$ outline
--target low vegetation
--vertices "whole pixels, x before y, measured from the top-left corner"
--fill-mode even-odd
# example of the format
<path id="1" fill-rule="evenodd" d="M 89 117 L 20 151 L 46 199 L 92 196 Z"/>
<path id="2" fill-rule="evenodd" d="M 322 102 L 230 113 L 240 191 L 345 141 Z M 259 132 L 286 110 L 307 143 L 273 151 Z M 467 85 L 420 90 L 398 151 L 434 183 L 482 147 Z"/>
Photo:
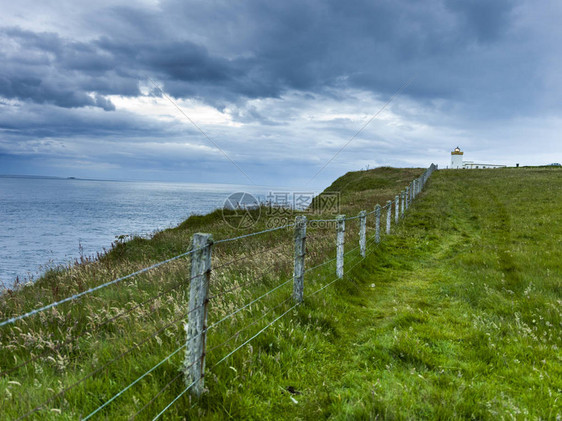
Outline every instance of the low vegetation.
<path id="1" fill-rule="evenodd" d="M 369 255 L 363 261 L 354 248 L 357 243 L 357 222 L 348 220 L 346 239 L 346 276 L 335 283 L 334 264 L 326 264 L 305 274 L 305 303 L 291 310 L 292 229 L 285 229 L 242 240 L 218 244 L 214 250 L 209 317 L 211 328 L 208 333 L 206 391 L 198 401 L 185 394 L 165 412 L 166 419 L 455 419 L 556 419 L 562 417 L 562 296 L 562 172 L 558 169 L 519 169 L 435 172 L 427 187 L 393 231 L 378 245 L 373 242 L 373 216 L 368 220 Z M 32 418 L 74 419 L 87 416 L 172 353 L 180 350 L 96 413 L 93 418 L 126 419 L 138 414 L 138 419 L 152 419 L 186 388 L 181 370 L 188 291 L 189 259 L 183 258 L 75 301 L 0 329 L 0 367 L 1 419 L 14 419 L 27 414 Z M 47 273 L 38 282 L 3 293 L 0 305 L 1 320 L 76 293 L 186 251 L 193 231 L 212 232 L 217 240 L 268 227 L 267 217 L 246 231 L 237 231 L 226 225 L 219 211 L 204 216 L 192 217 L 178 227 L 158 233 L 153 238 L 118 242 L 107 254 Z M 341 192 L 341 212 L 351 215 L 392 198 L 423 170 L 382 168 L 345 174 L 327 190 Z M 317 224 L 308 230 L 306 267 L 313 267 L 334 257 L 334 226 Z M 223 317 L 280 285 L 284 285 L 224 322 Z M 316 219 L 334 215 L 308 215 Z"/>

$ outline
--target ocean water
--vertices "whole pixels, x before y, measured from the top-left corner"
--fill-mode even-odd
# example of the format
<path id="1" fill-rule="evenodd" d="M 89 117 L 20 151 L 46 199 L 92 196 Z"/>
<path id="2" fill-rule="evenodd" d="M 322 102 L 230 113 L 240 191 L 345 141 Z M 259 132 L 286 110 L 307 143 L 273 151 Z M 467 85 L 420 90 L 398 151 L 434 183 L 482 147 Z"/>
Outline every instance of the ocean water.
<path id="1" fill-rule="evenodd" d="M 0 177 L 0 281 L 7 287 L 11 286 L 17 277 L 24 281 L 35 279 L 49 267 L 67 263 L 83 255 L 90 256 L 109 248 L 118 235 L 139 235 L 148 236 L 155 231 L 175 226 L 193 214 L 204 214 L 222 206 L 230 194 L 239 191 L 248 191 L 259 197 L 261 191 L 243 186 L 149 182 L 129 182 L 64 179 Z"/>

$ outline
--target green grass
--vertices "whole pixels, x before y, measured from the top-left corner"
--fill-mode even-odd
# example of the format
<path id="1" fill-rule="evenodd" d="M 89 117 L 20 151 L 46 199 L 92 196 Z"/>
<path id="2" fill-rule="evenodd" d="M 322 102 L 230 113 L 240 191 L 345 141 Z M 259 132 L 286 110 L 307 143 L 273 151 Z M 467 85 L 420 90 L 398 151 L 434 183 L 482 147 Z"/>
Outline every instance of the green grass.
<path id="1" fill-rule="evenodd" d="M 291 283 L 208 333 L 206 391 L 197 403 L 186 394 L 167 411 L 165 419 L 559 419 L 562 415 L 562 294 L 562 171 L 555 169 L 444 171 L 434 173 L 425 190 L 393 232 L 379 245 L 372 245 L 364 262 L 353 252 L 346 257 L 346 277 L 313 296 L 309 295 L 335 278 L 333 264 L 308 273 L 305 279 L 305 301 L 215 368 L 215 363 L 290 308 Z M 20 415 L 148 336 L 153 330 L 177 319 L 186 308 L 188 261 L 178 261 L 165 268 L 99 292 L 94 299 L 87 299 L 1 331 L 1 366 L 3 370 L 60 343 L 69 335 L 84 337 L 38 358 L 34 363 L 0 377 L 0 415 L 8 420 Z M 98 261 L 85 261 L 73 267 L 49 273 L 35 284 L 3 295 L 2 319 L 158 260 L 185 251 L 193 231 L 213 232 L 218 239 L 234 235 L 217 214 L 187 220 L 180 227 L 157 234 L 151 241 L 138 239 L 118 245 Z M 247 242 L 218 245 L 214 252 L 216 269 L 211 287 L 210 324 L 291 276 L 292 233 L 283 230 Z M 34 416 L 40 418 L 75 419 L 96 408 L 183 343 L 185 336 L 180 322 L 63 395 Z M 326 190 L 342 192 L 342 212 L 351 215 L 394 197 L 420 170 L 385 169 L 348 173 Z M 183 355 L 182 351 L 105 408 L 97 418 L 127 419 L 177 376 Z M 333 257 L 334 235 L 331 229 L 309 229 L 307 267 Z M 181 376 L 138 416 L 149 420 L 186 387 Z M 114 322 L 98 327 L 103 321 L 179 283 L 180 287 Z M 357 224 L 349 220 L 345 247 L 349 251 L 357 240 Z M 244 252 L 244 269 L 227 263 Z M 223 347 L 217 347 L 243 327 L 247 328 Z M 369 219 L 369 237 L 374 233 Z"/>

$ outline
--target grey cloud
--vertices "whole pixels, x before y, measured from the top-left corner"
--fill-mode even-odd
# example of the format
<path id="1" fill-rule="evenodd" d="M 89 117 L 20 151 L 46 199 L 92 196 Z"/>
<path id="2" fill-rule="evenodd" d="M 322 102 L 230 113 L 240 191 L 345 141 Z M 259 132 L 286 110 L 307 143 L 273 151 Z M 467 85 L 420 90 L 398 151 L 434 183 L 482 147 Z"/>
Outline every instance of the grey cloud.
<path id="1" fill-rule="evenodd" d="M 110 136 L 122 139 L 138 136 L 153 137 L 157 138 L 167 135 L 182 133 L 195 133 L 190 128 L 177 124 L 164 123 L 153 120 L 143 118 L 127 112 L 106 113 L 100 110 L 72 109 L 64 108 L 52 105 L 39 105 L 25 104 L 21 106 L 12 106 L 6 104 L 0 107 L 0 129 L 4 132 L 2 137 L 16 139 L 71 138 L 78 136 L 87 135 L 92 139 Z"/>
<path id="2" fill-rule="evenodd" d="M 462 73 L 464 49 L 475 42 L 488 43 L 495 41 L 509 23 L 511 3 L 506 1 L 488 3 L 481 0 L 472 0 L 466 3 L 447 1 L 445 6 L 438 0 L 423 2 L 401 1 L 356 1 L 353 6 L 337 1 L 266 3 L 255 1 L 242 4 L 220 1 L 201 3 L 171 1 L 162 2 L 160 13 L 121 7 L 108 10 L 106 15 L 92 18 L 108 31 L 106 35 L 88 42 L 76 42 L 48 34 L 12 29 L 5 30 L 3 34 L 20 46 L 12 57 L 2 56 L 11 64 L 3 71 L 0 95 L 43 103 L 50 102 L 63 107 L 96 106 L 109 110 L 114 109 L 107 100 L 95 99 L 102 95 L 139 95 L 138 82 L 148 76 L 158 78 L 173 96 L 198 98 L 218 107 L 247 98 L 278 97 L 287 90 L 322 91 L 327 87 L 351 86 L 389 95 L 413 74 L 421 73 L 419 86 L 409 94 L 421 97 L 452 97 L 459 88 L 446 72 L 455 71 Z M 217 48 L 220 44 L 230 46 L 229 50 Z"/>
<path id="3" fill-rule="evenodd" d="M 523 116 L 560 115 L 559 43 L 556 28 L 561 6 L 551 5 L 549 11 L 541 13 L 529 0 L 424 0 L 292 1 L 279 2 L 210 0 L 206 1 L 163 0 L 153 7 L 130 6 L 109 8 L 81 17 L 89 35 L 46 33 L 29 28 L 0 28 L 0 103 L 0 152 L 8 153 L 19 142 L 35 142 L 34 147 L 58 149 L 55 143 L 39 143 L 55 137 L 69 145 L 74 137 L 90 144 L 91 149 L 105 148 L 111 142 L 117 146 L 103 158 L 116 167 L 126 154 L 137 154 L 135 171 L 152 165 L 159 170 L 190 168 L 190 175 L 202 169 L 225 167 L 221 157 L 194 147 L 190 153 L 205 160 L 199 165 L 191 159 L 174 157 L 178 141 L 198 147 L 206 142 L 186 124 L 164 122 L 119 110 L 109 99 L 110 94 L 131 97 L 142 96 L 139 86 L 152 90 L 151 95 L 160 95 L 147 79 L 153 79 L 175 98 L 195 98 L 226 112 L 244 127 L 210 125 L 210 133 L 226 151 L 256 173 L 269 167 L 274 174 L 306 172 L 305 168 L 327 160 L 358 128 L 357 121 L 346 119 L 345 115 L 372 114 L 405 82 L 415 75 L 415 80 L 392 105 L 402 125 L 394 130 L 376 124 L 346 150 L 331 177 L 374 155 L 379 164 L 403 165 L 416 159 L 402 157 L 402 147 L 431 142 L 433 154 L 440 143 L 485 136 L 477 129 L 495 123 L 502 126 Z M 331 106 L 334 115 L 343 115 L 330 121 L 307 119 L 307 112 L 320 114 Z M 165 154 L 149 147 L 150 140 L 171 142 Z M 296 166 L 304 149 L 315 152 Z M 368 102 L 350 92 L 367 93 Z M 134 149 L 135 139 L 146 148 Z M 352 104 L 347 112 L 336 112 Z M 64 22 L 65 11 L 57 12 Z M 416 140 L 408 144 L 406 135 Z"/>
<path id="4" fill-rule="evenodd" d="M 496 0 L 492 1 L 484 0 L 468 0 L 462 1 L 446 0 L 447 8 L 451 10 L 459 16 L 463 22 L 463 27 L 466 31 L 466 34 L 474 37 L 480 42 L 485 42 L 494 41 L 501 37 L 504 33 L 509 24 L 509 18 L 516 4 L 514 0 Z"/>

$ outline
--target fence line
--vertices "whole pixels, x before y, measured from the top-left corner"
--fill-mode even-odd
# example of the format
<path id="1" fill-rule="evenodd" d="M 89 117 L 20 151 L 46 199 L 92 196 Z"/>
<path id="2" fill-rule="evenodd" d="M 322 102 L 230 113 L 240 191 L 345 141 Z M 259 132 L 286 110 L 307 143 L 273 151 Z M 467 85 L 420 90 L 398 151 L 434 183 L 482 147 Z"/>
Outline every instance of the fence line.
<path id="1" fill-rule="evenodd" d="M 233 350 L 227 354 L 214 364 L 211 370 L 226 360 L 235 353 L 257 337 L 292 310 L 299 306 L 302 302 L 296 302 L 295 304 L 276 318 L 255 334 Z M 190 389 L 200 381 L 202 380 L 202 376 L 199 379 L 195 380 L 190 384 L 152 420 L 153 421 L 157 419 L 168 409 L 182 396 Z M 310 294 L 308 295 L 311 297 L 324 290 L 339 280 L 341 279 L 337 277 Z M 213 349 L 219 348 L 237 336 L 241 332 L 239 331 L 222 344 L 219 345 L 212 348 Z M 350 271 L 360 264 L 363 259 L 359 258 L 349 270 Z M 291 298 L 288 298 L 270 310 L 277 308 L 288 301 Z M 262 317 L 252 324 L 263 319 L 267 313 Z M 357 250 L 357 247 L 352 250 Z M 247 329 L 244 328 L 240 330 Z"/>
<path id="2" fill-rule="evenodd" d="M 130 418 L 135 417 L 158 398 L 175 380 L 184 375 L 187 387 L 153 418 L 158 419 L 182 396 L 189 391 L 197 398 L 202 394 L 205 374 L 205 361 L 207 353 L 219 348 L 239 337 L 240 333 L 259 323 L 268 315 L 292 299 L 293 305 L 246 340 L 217 361 L 211 370 L 256 338 L 279 320 L 304 302 L 304 297 L 312 297 L 344 277 L 344 265 L 347 274 L 373 252 L 372 245 L 380 242 L 381 226 L 381 208 L 386 211 L 385 234 L 390 235 L 392 219 L 396 225 L 421 191 L 432 173 L 437 167 L 432 164 L 422 175 L 414 180 L 383 207 L 377 204 L 372 211 L 362 211 L 356 216 L 339 215 L 332 219 L 310 219 L 300 215 L 293 223 L 235 237 L 213 241 L 211 234 L 194 234 L 191 250 L 121 277 L 20 315 L 0 322 L 0 327 L 9 325 L 65 303 L 73 301 L 106 287 L 141 274 L 183 257 L 191 257 L 191 274 L 189 279 L 181 281 L 140 303 L 108 319 L 96 326 L 96 330 L 103 326 L 184 285 L 190 285 L 189 311 L 181 313 L 181 317 L 159 328 L 150 335 L 54 395 L 18 419 L 25 418 L 43 409 L 49 403 L 138 348 L 174 324 L 188 317 L 186 341 L 179 347 L 83 418 L 88 419 L 97 414 L 135 385 L 185 348 L 186 356 L 181 372 L 169 382 L 147 403 Z M 208 306 L 211 299 L 218 298 L 237 289 L 241 289 L 253 282 L 255 278 L 231 289 L 223 290 L 209 297 L 212 263 L 211 250 L 217 245 L 277 231 L 294 227 L 294 247 L 293 276 L 225 315 L 219 320 L 207 327 Z M 261 316 L 232 335 L 225 341 L 206 350 L 207 332 L 250 307 L 289 283 L 293 280 L 293 294 L 280 303 L 271 306 Z M 307 252 L 306 246 L 307 240 L 306 227 L 312 222 L 336 222 L 336 257 L 322 262 L 310 268 L 305 268 Z M 305 275 L 336 261 L 336 278 L 311 293 L 305 294 Z M 359 220 L 358 245 L 345 252 L 345 221 Z M 77 339 L 72 337 L 22 363 L 3 371 L 0 375 L 8 374 Z M 214 270 L 229 266 L 278 249 L 283 245 L 277 246 L 254 252 L 218 265 Z M 374 214 L 374 234 L 367 238 L 367 223 Z M 358 250 L 358 256 L 351 260 L 352 266 L 348 269 L 344 258 Z"/>
<path id="3" fill-rule="evenodd" d="M 302 216 L 295 221 L 295 251 L 294 274 L 293 280 L 294 284 L 293 300 L 295 304 L 229 353 L 220 359 L 214 364 L 213 368 L 224 361 L 261 334 L 267 329 L 303 302 L 303 292 L 304 258 L 303 254 L 306 247 L 306 218 Z M 345 239 L 345 222 L 354 219 L 362 219 L 367 213 L 363 211 L 357 216 L 348 217 L 341 215 L 332 220 L 320 220 L 324 222 L 337 222 L 337 234 L 336 245 L 337 249 L 336 260 L 336 278 L 310 295 L 314 295 L 336 282 L 344 277 L 344 259 L 346 255 L 362 247 L 363 238 L 361 238 L 360 245 L 345 253 L 344 249 Z M 198 376 L 191 375 L 189 378 L 190 384 L 155 417 L 156 420 L 174 403 L 189 390 L 193 387 L 191 391 L 196 398 L 202 394 L 202 386 L 205 374 L 201 372 Z M 388 201 L 385 206 L 386 212 L 386 235 L 390 234 L 392 215 L 392 205 L 395 205 L 395 216 L 397 213 L 396 209 L 399 205 L 397 196 L 394 201 Z M 418 180 L 414 180 L 406 189 L 406 210 L 410 207 L 415 196 L 414 192 L 417 187 Z M 427 172 L 431 173 L 435 168 L 433 163 L 419 179 L 420 186 Z M 364 258 L 358 258 L 350 270 L 357 266 Z M 206 355 L 202 353 L 197 357 L 204 360 Z M 238 331 L 232 338 L 237 337 Z M 201 323 L 201 320 L 195 322 Z"/>

